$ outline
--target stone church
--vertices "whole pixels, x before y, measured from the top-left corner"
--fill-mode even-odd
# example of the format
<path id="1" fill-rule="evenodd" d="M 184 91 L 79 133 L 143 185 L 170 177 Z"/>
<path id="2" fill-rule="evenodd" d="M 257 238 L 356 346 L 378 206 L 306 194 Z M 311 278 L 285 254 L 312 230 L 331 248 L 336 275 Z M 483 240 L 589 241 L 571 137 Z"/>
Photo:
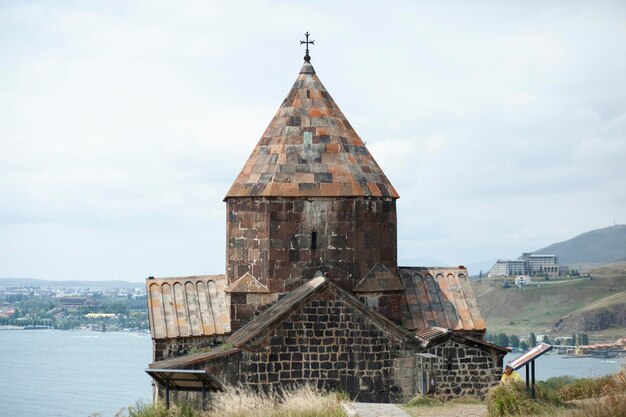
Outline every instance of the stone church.
<path id="1" fill-rule="evenodd" d="M 226 205 L 226 274 L 146 279 L 153 357 L 147 372 L 153 376 L 158 393 L 195 389 L 185 382 L 186 375 L 202 375 L 203 389 L 218 390 L 227 385 L 242 385 L 264 391 L 311 382 L 322 389 L 342 390 L 360 402 L 405 402 L 419 392 L 429 392 L 443 399 L 464 396 L 484 397 L 488 389 L 499 381 L 505 349 L 484 341 L 485 327 L 464 266 L 451 268 L 398 266 L 396 201 L 399 195 L 319 79 L 311 63 L 308 49 L 297 79 L 224 198 Z"/>

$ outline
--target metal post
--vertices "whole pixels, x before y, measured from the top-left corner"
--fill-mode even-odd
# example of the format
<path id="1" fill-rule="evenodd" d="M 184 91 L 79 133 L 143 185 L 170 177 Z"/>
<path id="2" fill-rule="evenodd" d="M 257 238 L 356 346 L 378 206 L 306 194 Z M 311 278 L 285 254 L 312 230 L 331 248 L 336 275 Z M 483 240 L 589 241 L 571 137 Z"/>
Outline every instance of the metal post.
<path id="1" fill-rule="evenodd" d="M 525 379 L 527 391 L 530 391 L 530 377 L 529 372 L 530 372 L 529 368 L 529 364 L 526 364 L 525 369 L 526 378 Z"/>
<path id="2" fill-rule="evenodd" d="M 165 392 L 166 400 L 166 409 L 169 409 L 170 404 L 169 397 L 169 380 L 166 380 L 165 382 L 165 386 L 166 394 Z"/>
<path id="3" fill-rule="evenodd" d="M 531 371 L 532 375 L 531 394 L 532 399 L 534 399 L 536 398 L 535 387 L 535 360 L 531 361 L 531 366 L 532 370 Z"/>
<path id="4" fill-rule="evenodd" d="M 201 409 L 204 410 L 205 410 L 206 396 L 206 386 L 203 382 L 202 389 L 202 394 Z"/>

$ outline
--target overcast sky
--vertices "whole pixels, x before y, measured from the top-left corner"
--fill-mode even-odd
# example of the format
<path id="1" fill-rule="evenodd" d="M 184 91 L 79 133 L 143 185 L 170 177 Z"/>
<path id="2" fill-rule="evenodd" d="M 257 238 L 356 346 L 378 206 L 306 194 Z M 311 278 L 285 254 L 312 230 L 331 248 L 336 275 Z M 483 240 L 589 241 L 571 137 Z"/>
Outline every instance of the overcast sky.
<path id="1" fill-rule="evenodd" d="M 463 264 L 478 270 L 497 258 L 512 258 L 593 229 L 626 222 L 626 1 L 501 2 L 497 1 L 350 2 L 322 1 L 283 2 L 137 1 L 41 1 L 0 2 L 0 277 L 138 281 L 147 277 L 223 273 L 225 260 L 225 206 L 222 199 L 297 76 L 304 55 L 299 43 L 306 29 L 313 34 L 312 61 L 318 75 L 400 194 L 398 209 L 399 262 L 404 265 Z"/>

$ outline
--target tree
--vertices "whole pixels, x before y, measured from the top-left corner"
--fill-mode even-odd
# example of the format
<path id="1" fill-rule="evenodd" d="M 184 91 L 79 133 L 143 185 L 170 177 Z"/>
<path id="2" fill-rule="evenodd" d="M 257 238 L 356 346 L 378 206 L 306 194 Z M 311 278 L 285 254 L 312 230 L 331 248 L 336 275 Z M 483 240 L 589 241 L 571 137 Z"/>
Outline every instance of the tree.
<path id="1" fill-rule="evenodd" d="M 518 336 L 514 335 L 511 335 L 513 336 L 510 336 L 510 345 L 514 348 L 518 348 L 520 344 L 520 340 Z"/>
<path id="2" fill-rule="evenodd" d="M 483 277 L 483 272 L 484 271 L 480 270 L 479 275 L 479 279 L 482 279 Z"/>
<path id="3" fill-rule="evenodd" d="M 497 337 L 497 343 L 498 345 L 506 347 L 509 346 L 509 337 L 504 333 L 499 333 Z"/>
<path id="4" fill-rule="evenodd" d="M 573 333 L 570 339 L 568 340 L 568 344 L 572 346 L 575 346 L 577 343 L 577 337 L 576 333 Z"/>
<path id="5" fill-rule="evenodd" d="M 537 339 L 535 333 L 533 332 L 531 332 L 529 336 L 529 343 L 528 341 L 529 347 L 535 347 L 537 343 Z"/>
<path id="6" fill-rule="evenodd" d="M 585 333 L 579 333 L 578 336 L 578 345 L 588 345 L 589 343 L 588 335 Z"/>
<path id="7" fill-rule="evenodd" d="M 528 343 L 527 345 L 526 341 L 521 341 L 519 345 L 520 350 L 524 351 L 528 350 Z"/>
<path id="8" fill-rule="evenodd" d="M 551 343 L 550 339 L 548 335 L 544 335 L 543 338 L 542 342 L 550 344 Z"/>

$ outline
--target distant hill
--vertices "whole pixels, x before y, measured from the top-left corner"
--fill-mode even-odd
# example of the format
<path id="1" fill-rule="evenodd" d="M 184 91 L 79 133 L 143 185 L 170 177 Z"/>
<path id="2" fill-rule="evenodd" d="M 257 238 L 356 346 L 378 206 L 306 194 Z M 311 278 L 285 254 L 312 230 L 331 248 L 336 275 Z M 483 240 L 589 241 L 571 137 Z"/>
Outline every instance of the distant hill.
<path id="1" fill-rule="evenodd" d="M 504 279 L 485 279 L 471 283 L 482 313 L 487 323 L 488 331 L 520 335 L 532 331 L 537 333 L 554 332 L 567 335 L 574 331 L 582 331 L 595 334 L 626 335 L 626 263 L 590 269 L 591 279 L 584 277 L 541 279 L 535 281 L 542 286 L 527 287 L 520 289 L 514 286 L 503 286 Z"/>
<path id="2" fill-rule="evenodd" d="M 534 252 L 536 254 L 552 254 L 559 256 L 559 263 L 566 265 L 601 264 L 620 262 L 626 261 L 626 225 L 616 225 L 609 227 L 595 230 L 584 233 L 566 241 L 554 244 Z"/>

